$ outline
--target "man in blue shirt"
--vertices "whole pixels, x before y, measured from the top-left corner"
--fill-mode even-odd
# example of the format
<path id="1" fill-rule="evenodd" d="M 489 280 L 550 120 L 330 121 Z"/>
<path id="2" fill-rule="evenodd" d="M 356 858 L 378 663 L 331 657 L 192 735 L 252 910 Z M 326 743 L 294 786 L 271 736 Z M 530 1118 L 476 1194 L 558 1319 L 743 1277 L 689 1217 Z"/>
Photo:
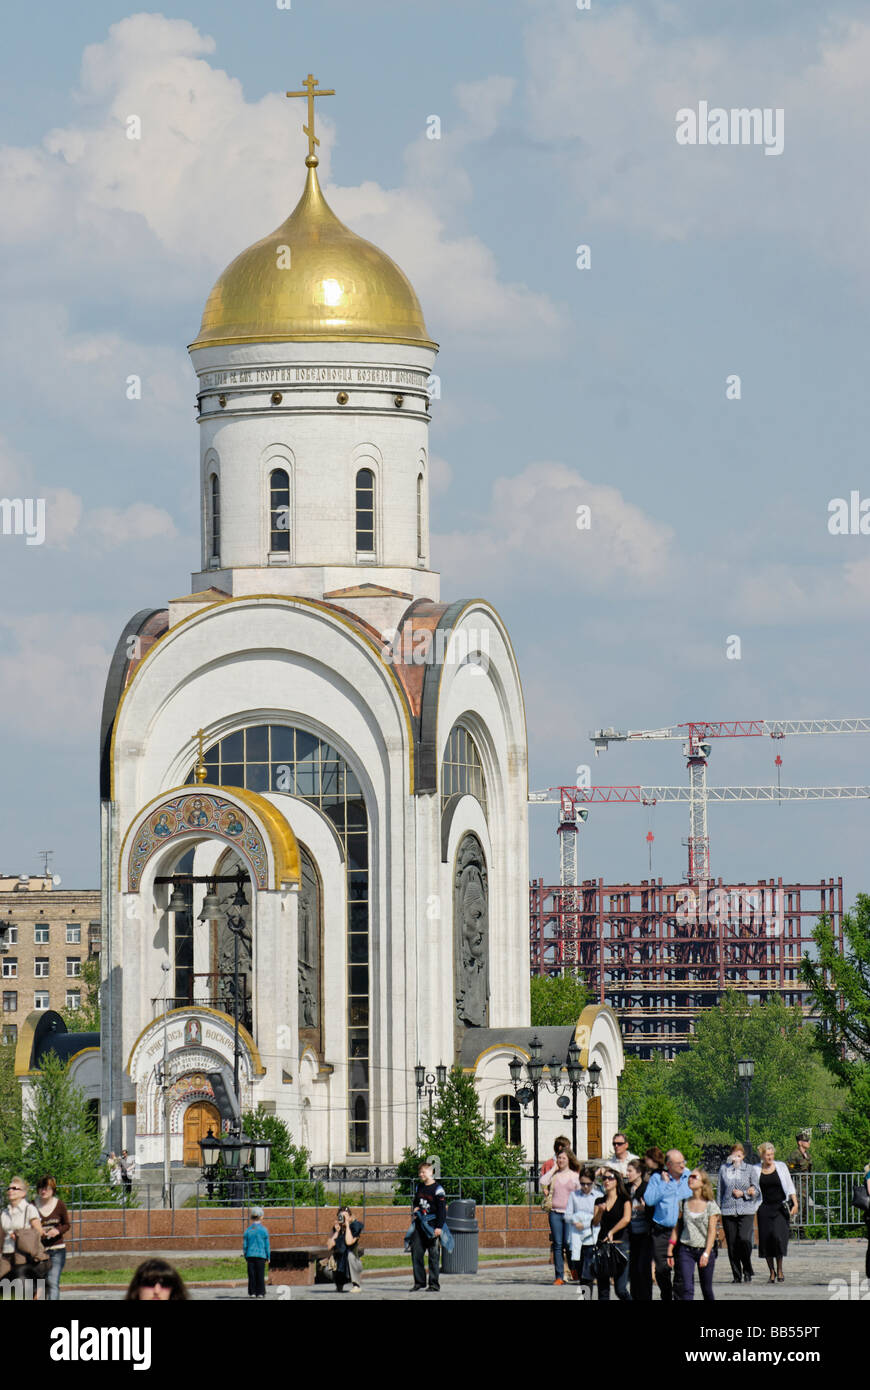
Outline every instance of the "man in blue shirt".
<path id="1" fill-rule="evenodd" d="M 672 1149 L 666 1155 L 665 1173 L 654 1173 L 648 1182 L 644 1196 L 645 1206 L 651 1210 L 653 1251 L 656 1279 L 662 1301 L 671 1301 L 682 1296 L 682 1279 L 678 1267 L 672 1272 L 667 1262 L 671 1249 L 672 1233 L 680 1214 L 682 1201 L 691 1195 L 685 1168 L 685 1158 L 678 1150 Z"/>

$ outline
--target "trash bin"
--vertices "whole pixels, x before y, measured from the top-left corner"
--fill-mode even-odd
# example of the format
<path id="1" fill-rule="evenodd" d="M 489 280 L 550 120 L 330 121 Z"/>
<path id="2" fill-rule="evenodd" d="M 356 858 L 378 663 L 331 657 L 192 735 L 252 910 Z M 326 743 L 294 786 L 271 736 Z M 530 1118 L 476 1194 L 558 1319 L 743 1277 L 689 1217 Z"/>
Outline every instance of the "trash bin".
<path id="1" fill-rule="evenodd" d="M 441 1271 L 445 1274 L 478 1274 L 478 1244 L 479 1227 L 475 1215 L 475 1202 L 468 1199 L 458 1199 L 449 1203 L 447 1209 L 447 1223 L 454 1239 L 454 1248 L 452 1252 L 442 1251 Z"/>

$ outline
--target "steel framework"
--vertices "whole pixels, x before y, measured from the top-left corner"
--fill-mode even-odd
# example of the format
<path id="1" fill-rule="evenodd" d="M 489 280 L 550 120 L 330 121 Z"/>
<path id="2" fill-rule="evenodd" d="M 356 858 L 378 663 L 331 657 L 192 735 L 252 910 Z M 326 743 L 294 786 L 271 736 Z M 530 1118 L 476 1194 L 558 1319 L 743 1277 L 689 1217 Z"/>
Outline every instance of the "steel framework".
<path id="1" fill-rule="evenodd" d="M 798 971 L 803 954 L 815 954 L 812 932 L 822 912 L 828 915 L 842 951 L 843 878 L 793 884 L 778 878 L 751 884 L 724 884 L 721 879 L 700 885 L 666 884 L 660 879 L 615 885 L 588 879 L 577 885 L 546 885 L 539 878 L 530 885 L 531 973 L 537 974 L 577 973 L 600 1003 L 608 1003 L 618 1014 L 627 1051 L 647 1057 L 658 1051 L 670 1056 L 688 1045 L 698 1012 L 717 1003 L 726 989 L 739 989 L 754 1003 L 775 992 L 788 1004 L 799 1003 L 808 1017 L 812 1015 Z"/>

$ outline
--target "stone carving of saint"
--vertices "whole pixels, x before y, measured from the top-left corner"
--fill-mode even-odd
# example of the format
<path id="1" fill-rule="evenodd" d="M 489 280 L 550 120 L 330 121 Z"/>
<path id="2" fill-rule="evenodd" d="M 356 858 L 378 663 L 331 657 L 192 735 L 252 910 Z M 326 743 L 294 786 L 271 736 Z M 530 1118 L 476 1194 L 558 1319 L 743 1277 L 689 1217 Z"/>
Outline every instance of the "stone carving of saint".
<path id="1" fill-rule="evenodd" d="M 462 1026 L 486 1027 L 488 1002 L 488 896 L 487 871 L 482 849 L 476 837 L 470 834 L 465 836 L 459 848 L 454 885 L 454 908 L 456 967 L 456 1018 Z"/>

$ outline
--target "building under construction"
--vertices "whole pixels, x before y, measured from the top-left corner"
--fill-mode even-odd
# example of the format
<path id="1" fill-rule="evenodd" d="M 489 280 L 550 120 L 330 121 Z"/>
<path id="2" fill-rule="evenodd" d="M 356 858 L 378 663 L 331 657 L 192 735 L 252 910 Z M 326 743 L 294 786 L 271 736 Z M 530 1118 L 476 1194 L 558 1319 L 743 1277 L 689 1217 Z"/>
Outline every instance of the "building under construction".
<path id="1" fill-rule="evenodd" d="M 812 933 L 822 913 L 826 913 L 842 951 L 843 878 L 789 885 L 780 879 L 728 886 L 720 880 L 693 886 L 652 879 L 635 884 L 606 885 L 602 879 L 550 886 L 537 879 L 530 886 L 531 969 L 533 974 L 577 973 L 597 1002 L 609 1004 L 619 1015 L 626 1051 L 644 1058 L 658 1051 L 669 1057 L 688 1045 L 698 1012 L 717 1003 L 726 989 L 739 989 L 752 1004 L 775 992 L 788 1005 L 799 1003 L 810 1017 L 808 997 L 798 974 L 802 956 L 815 950 Z"/>

